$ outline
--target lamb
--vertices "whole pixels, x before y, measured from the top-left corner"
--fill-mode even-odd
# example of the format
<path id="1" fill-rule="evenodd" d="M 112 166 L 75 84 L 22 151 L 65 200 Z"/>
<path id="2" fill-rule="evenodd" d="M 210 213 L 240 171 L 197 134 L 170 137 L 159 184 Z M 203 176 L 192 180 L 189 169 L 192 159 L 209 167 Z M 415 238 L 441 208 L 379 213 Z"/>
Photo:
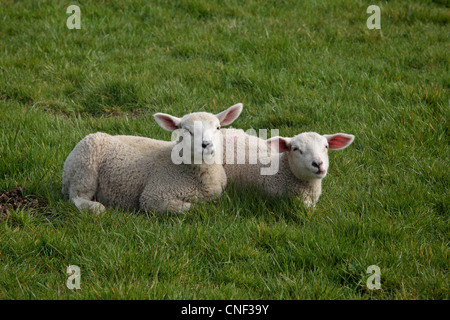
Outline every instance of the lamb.
<path id="1" fill-rule="evenodd" d="M 161 213 L 169 211 L 179 212 L 189 210 L 191 203 L 202 200 L 216 199 L 221 193 L 227 182 L 225 172 L 221 162 L 222 152 L 215 152 L 222 149 L 220 131 L 220 126 L 230 125 L 240 114 L 243 106 L 239 103 L 216 115 L 205 112 L 192 113 L 179 118 L 163 113 L 154 114 L 154 118 L 162 128 L 179 133 L 178 139 L 174 141 L 162 141 L 143 137 L 123 136 L 113 136 L 100 132 L 88 135 L 77 144 L 65 161 L 62 178 L 63 185 L 62 190 L 79 209 L 86 209 L 98 212 L 105 210 L 105 206 L 113 206 L 130 210 L 145 210 Z M 195 131 L 197 138 L 190 139 L 190 135 Z M 178 162 L 181 150 L 184 157 Z M 221 161 L 213 161 L 218 157 Z"/>
<path id="2" fill-rule="evenodd" d="M 321 193 L 321 181 L 327 174 L 329 164 L 328 149 L 337 150 L 347 148 L 354 140 L 354 135 L 340 133 L 329 135 L 323 135 L 313 132 L 307 132 L 288 138 L 277 136 L 268 140 L 264 140 L 255 136 L 247 134 L 242 130 L 230 129 L 222 129 L 225 151 L 223 157 L 224 168 L 229 181 L 233 181 L 239 186 L 254 186 L 264 191 L 271 196 L 300 196 L 307 207 L 315 207 Z M 239 155 L 243 160 L 239 163 Z M 251 161 L 252 154 L 255 161 Z"/>

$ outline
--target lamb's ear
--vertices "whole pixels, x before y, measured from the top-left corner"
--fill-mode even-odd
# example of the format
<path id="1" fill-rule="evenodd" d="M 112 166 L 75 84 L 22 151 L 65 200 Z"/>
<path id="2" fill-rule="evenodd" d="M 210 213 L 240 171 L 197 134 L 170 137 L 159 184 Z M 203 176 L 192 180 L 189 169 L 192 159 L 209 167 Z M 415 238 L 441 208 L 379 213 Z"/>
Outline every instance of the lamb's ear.
<path id="1" fill-rule="evenodd" d="M 181 121 L 181 119 L 167 114 L 161 113 L 157 113 L 153 115 L 153 116 L 156 121 L 160 126 L 166 130 L 171 131 L 178 129 Z"/>
<path id="2" fill-rule="evenodd" d="M 288 138 L 277 136 L 266 140 L 266 141 L 268 145 L 276 151 L 280 153 L 287 151 L 289 151 L 291 148 L 291 138 Z"/>
<path id="3" fill-rule="evenodd" d="M 243 107 L 243 103 L 238 103 L 219 113 L 219 114 L 214 115 L 219 119 L 221 126 L 225 126 L 230 124 L 239 116 L 242 111 Z"/>
<path id="4" fill-rule="evenodd" d="M 355 136 L 350 134 L 341 133 L 337 133 L 337 134 L 328 135 L 324 135 L 324 136 L 328 141 L 330 150 L 331 149 L 343 149 L 349 146 L 354 140 Z"/>

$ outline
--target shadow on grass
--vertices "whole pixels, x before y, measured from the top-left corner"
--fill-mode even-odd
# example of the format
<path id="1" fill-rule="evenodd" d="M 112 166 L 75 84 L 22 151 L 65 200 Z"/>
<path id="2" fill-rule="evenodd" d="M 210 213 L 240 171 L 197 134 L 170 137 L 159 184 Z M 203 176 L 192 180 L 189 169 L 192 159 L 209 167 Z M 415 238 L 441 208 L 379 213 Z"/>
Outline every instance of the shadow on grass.
<path id="1" fill-rule="evenodd" d="M 293 222 L 297 224 L 303 224 L 306 217 L 311 210 L 305 207 L 301 199 L 297 197 L 289 197 L 285 196 L 279 197 L 273 197 L 266 194 L 255 188 L 247 187 L 238 187 L 235 183 L 230 183 L 221 198 L 219 204 L 224 211 L 234 215 L 238 215 L 243 218 L 253 218 L 262 219 L 268 221 L 278 221 L 283 220 L 287 222 Z"/>
<path id="2" fill-rule="evenodd" d="M 192 203 L 190 210 L 182 213 L 172 212 L 157 213 L 146 210 L 134 210 L 112 207 L 107 208 L 106 214 L 116 214 L 128 216 L 134 216 L 155 221 L 155 223 L 179 223 L 194 224 L 200 221 L 213 221 L 223 219 L 233 219 L 250 220 L 255 219 L 269 223 L 283 221 L 286 223 L 293 223 L 297 225 L 304 225 L 313 209 L 306 208 L 300 198 L 278 197 L 272 197 L 265 194 L 255 188 L 241 188 L 232 183 L 230 183 L 220 198 L 214 201 L 200 201 L 196 203 Z M 104 213 L 96 215 L 100 218 Z M 63 201 L 70 201 L 65 197 Z"/>

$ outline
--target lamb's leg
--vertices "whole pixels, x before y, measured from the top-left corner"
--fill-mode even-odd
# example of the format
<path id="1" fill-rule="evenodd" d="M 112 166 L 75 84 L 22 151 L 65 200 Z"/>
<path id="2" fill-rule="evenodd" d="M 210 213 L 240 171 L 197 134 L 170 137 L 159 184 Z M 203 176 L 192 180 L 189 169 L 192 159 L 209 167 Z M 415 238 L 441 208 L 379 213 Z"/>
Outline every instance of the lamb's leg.
<path id="1" fill-rule="evenodd" d="M 98 202 L 92 201 L 97 191 L 98 179 L 98 175 L 97 170 L 93 170 L 91 166 L 85 163 L 81 162 L 78 167 L 76 173 L 72 177 L 69 188 L 69 200 L 73 202 L 77 208 L 81 210 L 83 209 L 100 212 L 105 210 L 105 208 L 102 204 Z"/>
<path id="2" fill-rule="evenodd" d="M 311 195 L 308 194 L 303 196 L 303 200 L 305 207 L 311 209 L 315 209 L 318 198 L 318 196 L 314 195 L 315 194 Z"/>
<path id="3" fill-rule="evenodd" d="M 69 200 L 73 202 L 77 208 L 81 210 L 84 209 L 100 212 L 105 210 L 105 208 L 100 202 L 92 201 L 97 191 L 98 179 L 98 174 L 96 170 L 93 170 L 86 165 L 80 164 L 78 172 L 72 176 L 69 188 Z"/>
<path id="4" fill-rule="evenodd" d="M 98 133 L 89 135 L 79 142 L 68 157 L 64 165 L 63 178 L 63 192 L 67 194 L 70 201 L 72 201 L 78 209 L 85 209 L 99 212 L 105 210 L 105 207 L 100 203 L 92 200 L 96 194 L 98 185 L 98 169 L 102 159 L 102 151 L 107 143 L 110 136 L 102 133 Z"/>

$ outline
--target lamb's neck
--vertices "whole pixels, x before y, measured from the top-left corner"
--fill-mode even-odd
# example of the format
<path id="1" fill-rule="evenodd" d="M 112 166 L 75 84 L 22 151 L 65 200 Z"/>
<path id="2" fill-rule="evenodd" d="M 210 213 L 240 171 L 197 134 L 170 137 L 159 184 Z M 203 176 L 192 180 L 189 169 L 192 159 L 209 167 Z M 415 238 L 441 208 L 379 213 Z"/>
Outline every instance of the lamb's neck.
<path id="1" fill-rule="evenodd" d="M 279 154 L 279 163 L 280 167 L 279 172 L 283 177 L 283 179 L 276 179 L 281 183 L 285 184 L 279 188 L 284 188 L 288 194 L 293 195 L 302 195 L 305 197 L 311 197 L 311 200 L 316 201 L 320 195 L 321 191 L 321 179 L 299 178 L 293 174 L 290 168 L 289 162 L 288 158 L 285 153 Z"/>
<path id="2" fill-rule="evenodd" d="M 227 178 L 222 164 L 215 163 L 209 164 L 204 163 L 200 164 L 192 164 L 196 175 L 200 181 L 203 191 L 204 189 L 205 196 L 219 196 L 224 188 L 226 187 Z"/>
<path id="3" fill-rule="evenodd" d="M 210 173 L 210 174 L 218 171 L 217 168 L 221 168 L 223 167 L 222 164 L 215 163 L 215 162 L 210 164 L 203 162 L 200 164 L 192 164 L 193 168 L 195 168 L 195 170 L 201 174 L 202 173 Z"/>

